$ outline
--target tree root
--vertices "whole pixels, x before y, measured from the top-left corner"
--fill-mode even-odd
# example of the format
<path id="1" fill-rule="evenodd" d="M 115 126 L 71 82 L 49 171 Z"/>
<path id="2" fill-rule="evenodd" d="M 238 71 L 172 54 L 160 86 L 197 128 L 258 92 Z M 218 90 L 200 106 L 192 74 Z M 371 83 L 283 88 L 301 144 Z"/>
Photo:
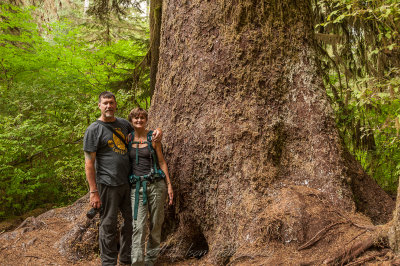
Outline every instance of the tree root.
<path id="1" fill-rule="evenodd" d="M 371 247 L 376 243 L 377 237 L 374 235 L 360 241 L 353 245 L 348 248 L 346 248 L 339 254 L 331 258 L 327 259 L 322 263 L 326 264 L 339 264 L 341 265 L 346 263 L 352 260 Z"/>
<path id="2" fill-rule="evenodd" d="M 248 260 L 253 260 L 257 258 L 267 258 L 271 255 L 263 255 L 260 254 L 256 255 L 252 255 L 254 256 L 248 255 L 244 255 L 237 257 L 231 261 L 227 264 L 226 265 L 226 266 L 230 266 L 236 264 L 236 263 L 245 262 Z"/>
<path id="3" fill-rule="evenodd" d="M 358 227 L 356 228 L 364 229 L 368 231 L 376 230 L 374 226 L 365 226 L 354 223 L 355 222 L 351 220 L 348 216 L 343 213 L 340 212 L 336 210 L 334 212 L 344 219 L 353 226 Z"/>
<path id="4" fill-rule="evenodd" d="M 346 266 L 350 266 L 363 265 L 367 262 L 372 260 L 381 255 L 383 255 L 386 253 L 382 252 L 377 253 L 379 254 L 375 254 L 358 260 L 347 264 Z"/>
<path id="5" fill-rule="evenodd" d="M 366 229 L 370 231 L 370 235 L 359 240 L 350 246 L 344 249 L 340 252 L 332 257 L 325 260 L 322 264 L 333 264 L 337 265 L 338 264 L 342 265 L 351 261 L 370 248 L 377 245 L 379 243 L 385 243 L 388 239 L 388 230 L 390 227 L 390 223 L 382 226 L 376 226 L 374 229 L 370 228 Z M 353 263 L 356 265 L 362 263 L 363 258 Z M 352 239 L 358 238 L 362 234 L 366 232 L 364 231 Z M 378 256 L 376 255 L 374 256 L 370 256 L 370 260 Z M 367 262 L 366 258 L 364 258 Z"/>
<path id="6" fill-rule="evenodd" d="M 327 226 L 321 230 L 313 237 L 304 244 L 298 248 L 298 251 L 303 250 L 309 248 L 319 241 L 326 233 L 334 227 L 341 224 L 349 224 L 358 228 L 363 229 L 363 231 L 361 232 L 348 242 L 348 244 L 352 243 L 356 239 L 367 232 L 371 233 L 371 235 L 360 240 L 356 242 L 350 246 L 341 251 L 338 251 L 338 253 L 332 257 L 324 260 L 323 264 L 338 264 L 342 265 L 351 261 L 356 258 L 365 251 L 376 244 L 378 240 L 383 238 L 387 238 L 387 227 L 381 227 L 381 230 L 377 230 L 377 227 L 372 227 L 359 225 L 355 223 L 349 218 L 341 213 L 337 212 L 344 220 L 331 224 Z M 373 255 L 359 260 L 352 263 L 349 265 L 359 265 L 371 260 L 375 258 L 378 255 Z"/>
<path id="7" fill-rule="evenodd" d="M 341 222 L 337 222 L 330 225 L 326 227 L 321 230 L 312 238 L 304 244 L 298 248 L 298 251 L 311 247 L 313 245 L 323 237 L 326 233 L 328 231 L 335 226 L 341 224 L 348 223 L 343 221 Z"/>
<path id="8" fill-rule="evenodd" d="M 298 248 L 298 251 L 309 248 L 319 241 L 326 233 L 334 227 L 338 225 L 345 224 L 349 224 L 356 227 L 364 230 L 358 234 L 347 243 L 351 246 L 346 247 L 342 250 L 337 252 L 333 257 L 325 259 L 322 264 L 329 265 L 342 265 L 352 261 L 356 258 L 361 254 L 373 246 L 380 242 L 378 240 L 388 239 L 388 231 L 389 225 L 381 226 L 369 227 L 356 224 L 350 219 L 342 215 L 339 215 L 346 220 L 330 224 L 321 230 L 313 237 L 304 244 Z M 377 257 L 379 255 L 375 254 L 358 260 L 351 263 L 348 265 L 360 265 Z M 364 237 L 355 242 L 356 239 L 368 232 L 369 236 Z"/>
<path id="9" fill-rule="evenodd" d="M 350 244 L 352 242 L 363 234 L 367 232 L 367 230 L 365 230 L 361 232 L 350 240 L 350 241 L 347 242 L 346 245 Z"/>

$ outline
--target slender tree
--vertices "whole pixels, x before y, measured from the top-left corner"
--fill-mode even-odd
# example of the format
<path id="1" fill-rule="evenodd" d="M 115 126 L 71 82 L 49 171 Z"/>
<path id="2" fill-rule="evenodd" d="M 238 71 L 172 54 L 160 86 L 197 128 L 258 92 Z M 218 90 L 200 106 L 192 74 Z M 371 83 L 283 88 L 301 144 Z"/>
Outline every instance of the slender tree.
<path id="1" fill-rule="evenodd" d="M 90 5 L 90 0 L 85 0 L 84 3 L 84 12 L 85 14 L 88 10 Z"/>
<path id="2" fill-rule="evenodd" d="M 150 4 L 150 30 L 151 28 L 150 35 L 150 75 L 150 98 L 154 93 L 156 81 L 156 78 L 158 67 L 159 50 L 160 42 L 161 18 L 162 6 L 162 0 L 152 0 Z"/>

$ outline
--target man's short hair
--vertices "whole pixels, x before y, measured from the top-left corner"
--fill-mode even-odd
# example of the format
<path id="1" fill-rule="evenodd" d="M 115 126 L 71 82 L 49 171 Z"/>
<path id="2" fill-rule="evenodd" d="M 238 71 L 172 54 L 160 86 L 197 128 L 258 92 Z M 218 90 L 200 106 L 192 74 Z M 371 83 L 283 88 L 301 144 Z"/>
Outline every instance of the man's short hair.
<path id="1" fill-rule="evenodd" d="M 116 101 L 116 97 L 115 96 L 112 92 L 107 91 L 103 91 L 105 92 L 100 93 L 98 100 L 100 104 L 101 100 L 101 98 L 114 98 L 115 102 Z"/>

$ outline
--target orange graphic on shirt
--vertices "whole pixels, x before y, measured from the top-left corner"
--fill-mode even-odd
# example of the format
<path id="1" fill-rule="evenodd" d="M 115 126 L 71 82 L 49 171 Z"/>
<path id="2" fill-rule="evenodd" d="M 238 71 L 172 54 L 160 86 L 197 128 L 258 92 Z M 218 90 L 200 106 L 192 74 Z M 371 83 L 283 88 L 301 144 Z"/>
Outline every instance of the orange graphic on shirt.
<path id="1" fill-rule="evenodd" d="M 115 152 L 123 155 L 127 153 L 127 149 L 125 145 L 119 137 L 114 134 L 113 135 L 113 139 L 108 141 L 108 146 Z M 117 133 L 125 139 L 126 139 L 120 128 L 114 128 Z"/>

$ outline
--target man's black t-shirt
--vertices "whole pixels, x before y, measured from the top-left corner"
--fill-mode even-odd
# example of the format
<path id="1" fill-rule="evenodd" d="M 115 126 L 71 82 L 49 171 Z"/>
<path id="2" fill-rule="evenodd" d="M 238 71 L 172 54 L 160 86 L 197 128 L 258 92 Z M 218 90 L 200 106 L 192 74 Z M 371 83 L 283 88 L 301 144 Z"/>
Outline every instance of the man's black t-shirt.
<path id="1" fill-rule="evenodd" d="M 128 183 L 128 176 L 130 171 L 129 154 L 125 145 L 111 130 L 96 122 L 94 122 L 86 130 L 83 142 L 83 150 L 87 152 L 96 152 L 96 158 L 95 162 L 96 166 L 96 182 L 110 186 L 117 186 Z M 118 118 L 113 122 L 106 123 L 115 129 L 114 130 L 124 138 L 133 130 L 132 126 L 127 120 Z"/>

